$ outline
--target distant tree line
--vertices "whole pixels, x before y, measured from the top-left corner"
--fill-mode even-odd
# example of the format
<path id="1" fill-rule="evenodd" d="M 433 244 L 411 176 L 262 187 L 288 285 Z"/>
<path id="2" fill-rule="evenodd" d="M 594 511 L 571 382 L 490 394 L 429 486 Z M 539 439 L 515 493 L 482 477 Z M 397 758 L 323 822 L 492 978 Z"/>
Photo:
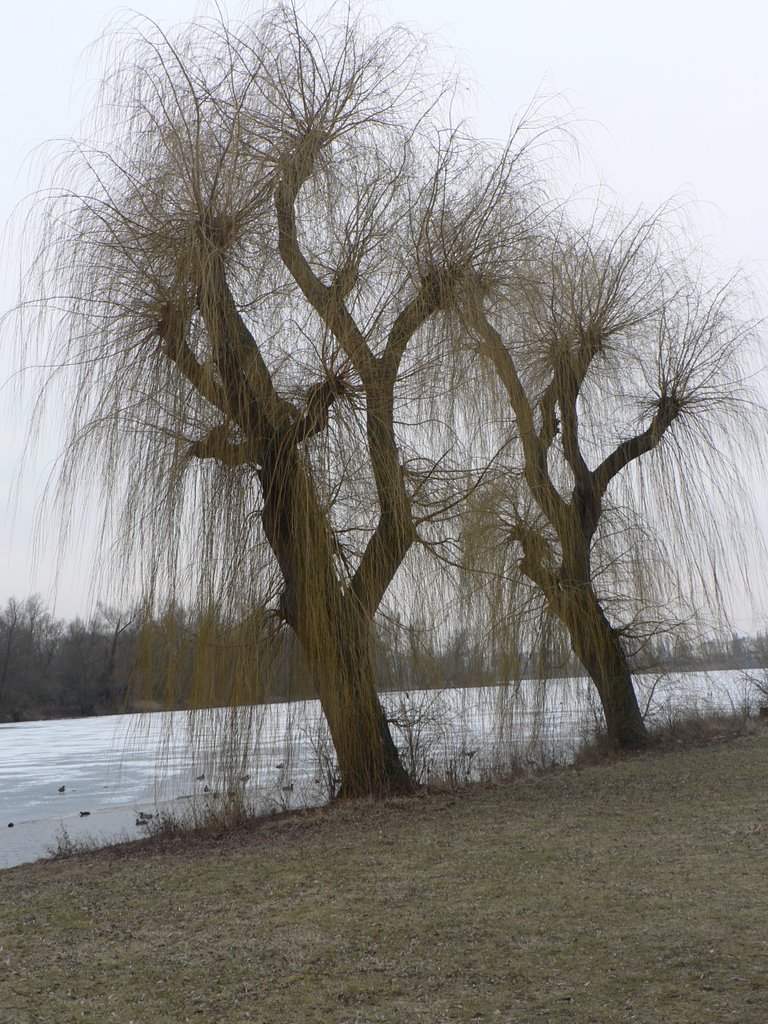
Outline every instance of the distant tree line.
<path id="1" fill-rule="evenodd" d="M 268 644 L 259 641 L 250 649 L 222 621 L 213 622 L 178 605 L 156 617 L 136 609 L 120 610 L 100 604 L 88 618 L 61 619 L 53 616 L 38 594 L 23 601 L 11 597 L 0 613 L 0 722 L 176 709 L 227 704 L 310 699 L 316 695 L 301 649 L 290 631 L 276 629 Z M 492 681 L 495 672 L 463 630 L 442 644 L 436 644 L 423 632 L 399 629 L 377 633 L 375 666 L 379 689 L 480 685 Z M 241 658 L 252 659 L 248 670 L 239 665 L 228 672 L 225 648 L 241 647 Z M 210 665 L 208 692 L 200 692 L 199 679 L 204 658 Z M 251 685 L 243 690 L 240 678 L 249 675 Z"/>
<path id="2" fill-rule="evenodd" d="M 137 634 L 137 624 L 130 616 L 101 607 L 87 620 L 77 618 L 68 622 L 52 615 L 38 595 L 23 601 L 10 598 L 0 614 L 0 720 L 7 721 L 51 717 L 83 716 L 116 711 L 124 703 L 131 671 L 131 660 Z"/>
<path id="3" fill-rule="evenodd" d="M 297 642 L 289 631 L 277 631 L 270 642 L 270 656 L 265 661 L 263 644 L 251 652 L 251 690 L 232 694 L 236 674 L 223 671 L 222 647 L 228 643 L 226 626 L 212 623 L 179 606 L 156 618 L 133 608 L 122 611 L 99 604 L 89 618 L 57 619 L 37 594 L 23 601 L 11 597 L 0 613 L 0 722 L 188 708 L 200 704 L 213 706 L 232 702 L 260 702 L 315 698 L 312 680 Z M 584 670 L 564 643 L 544 645 L 516 655 L 513 663 L 497 664 L 467 628 L 459 628 L 439 641 L 430 631 L 398 624 L 377 632 L 375 646 L 376 677 L 378 690 L 481 686 L 518 679 L 584 675 Z M 768 667 L 768 634 L 672 643 L 656 638 L 634 660 L 634 671 L 681 671 Z M 202 701 L 189 682 L 197 674 L 202 651 L 206 651 L 212 665 L 210 690 Z"/>
<path id="4" fill-rule="evenodd" d="M 75 717 L 187 707 L 190 703 L 185 681 L 192 676 L 200 626 L 184 608 L 177 607 L 157 619 L 135 609 L 123 611 L 101 605 L 86 619 L 77 617 L 69 621 L 54 617 L 37 594 L 22 602 L 11 597 L 0 613 L 0 721 L 19 721 L 46 718 Z M 269 683 L 252 696 L 266 700 L 309 695 L 309 686 L 293 652 L 283 648 L 270 666 Z M 206 704 L 217 704 L 229 699 L 226 677 L 217 674 Z M 264 676 L 254 665 L 254 679 Z"/>

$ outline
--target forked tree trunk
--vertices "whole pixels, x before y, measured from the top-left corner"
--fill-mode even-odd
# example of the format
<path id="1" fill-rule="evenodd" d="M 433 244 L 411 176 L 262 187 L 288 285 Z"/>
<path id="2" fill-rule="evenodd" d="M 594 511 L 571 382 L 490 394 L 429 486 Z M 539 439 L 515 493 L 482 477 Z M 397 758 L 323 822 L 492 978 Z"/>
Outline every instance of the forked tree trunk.
<path id="1" fill-rule="evenodd" d="M 268 462 L 261 473 L 264 495 L 263 527 L 281 568 L 285 588 L 282 600 L 282 615 L 299 639 L 316 687 L 338 758 L 342 794 L 349 797 L 411 791 L 414 785 L 403 767 L 375 687 L 375 681 L 371 616 L 359 603 L 355 595 L 341 582 L 334 566 L 334 538 L 301 458 L 285 446 L 276 446 L 274 462 Z"/>
<path id="2" fill-rule="evenodd" d="M 630 668 L 618 631 L 611 626 L 594 591 L 590 578 L 589 541 L 585 538 L 579 539 L 574 532 L 565 535 L 568 543 L 566 556 L 559 571 L 555 572 L 545 567 L 540 556 L 543 546 L 537 547 L 528 537 L 524 546 L 525 555 L 520 564 L 521 571 L 540 588 L 551 610 L 562 622 L 568 633 L 573 651 L 588 673 L 599 695 L 605 718 L 609 742 L 616 749 L 638 749 L 648 745 L 648 735 L 637 700 Z"/>

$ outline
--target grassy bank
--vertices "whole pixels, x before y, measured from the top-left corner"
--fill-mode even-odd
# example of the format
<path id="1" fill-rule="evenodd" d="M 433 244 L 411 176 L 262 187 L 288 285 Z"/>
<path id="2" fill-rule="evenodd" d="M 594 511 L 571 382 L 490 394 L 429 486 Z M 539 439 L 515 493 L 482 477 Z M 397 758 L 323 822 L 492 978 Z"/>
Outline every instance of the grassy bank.
<path id="1" fill-rule="evenodd" d="M 300 1024 L 356 1022 L 608 1022 L 764 1024 L 768 993 L 768 728 L 747 737 L 693 749 L 679 749 L 514 782 L 373 805 L 355 804 L 266 822 L 247 832 L 150 843 L 0 872 L 0 1019 L 6 1024 L 245 1022 Z"/>

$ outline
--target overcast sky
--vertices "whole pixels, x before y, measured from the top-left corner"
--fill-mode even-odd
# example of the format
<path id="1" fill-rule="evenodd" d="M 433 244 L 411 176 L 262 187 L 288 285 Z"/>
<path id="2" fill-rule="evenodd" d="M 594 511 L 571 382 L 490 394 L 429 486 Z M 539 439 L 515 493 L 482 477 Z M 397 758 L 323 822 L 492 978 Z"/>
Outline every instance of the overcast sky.
<path id="1" fill-rule="evenodd" d="M 476 84 L 477 127 L 485 136 L 504 137 L 514 116 L 538 94 L 559 95 L 556 109 L 574 113 L 583 145 L 571 179 L 586 184 L 604 181 L 632 206 L 654 207 L 675 193 L 695 202 L 698 232 L 724 268 L 744 263 L 764 294 L 768 291 L 768 62 L 764 51 L 768 37 L 768 6 L 756 0 L 731 0 L 729 4 L 684 0 L 647 0 L 642 4 L 601 0 L 512 0 L 505 5 L 498 0 L 384 0 L 373 8 L 385 22 L 405 20 L 439 36 L 469 69 Z M 25 163 L 36 144 L 48 138 L 74 133 L 89 89 L 84 52 L 120 9 L 98 0 L 37 0 L 4 9 L 0 67 L 0 219 L 4 224 L 16 203 L 30 190 Z M 14 518 L 10 493 L 24 439 L 20 412 L 7 385 L 0 393 L 0 424 L 4 425 L 0 453 L 0 605 L 12 594 L 22 599 L 35 590 L 52 601 L 52 555 L 44 550 L 33 566 L 31 517 L 57 446 L 53 437 L 43 458 L 23 483 Z M 57 613 L 67 615 L 88 611 L 86 558 L 74 558 L 65 565 L 56 603 Z M 180 0 L 149 0 L 136 8 L 166 27 L 193 16 L 198 5 Z M 12 305 L 19 254 L 7 245 L 2 248 L 1 308 Z M 13 362 L 6 351 L 0 357 L 0 377 L 6 381 Z"/>

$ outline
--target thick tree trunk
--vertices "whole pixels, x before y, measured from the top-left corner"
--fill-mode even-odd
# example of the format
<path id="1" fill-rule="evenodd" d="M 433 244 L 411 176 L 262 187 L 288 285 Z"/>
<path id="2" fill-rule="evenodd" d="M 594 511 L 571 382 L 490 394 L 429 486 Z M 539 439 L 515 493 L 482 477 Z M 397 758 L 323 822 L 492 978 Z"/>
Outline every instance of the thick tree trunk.
<path id="1" fill-rule="evenodd" d="M 591 540 L 599 518 L 600 504 L 599 497 L 591 485 L 574 489 L 573 505 L 567 506 L 558 498 L 552 501 L 551 518 L 561 544 L 562 562 L 557 570 L 550 567 L 552 559 L 547 544 L 540 534 L 522 530 L 516 535 L 524 550 L 520 568 L 542 591 L 551 609 L 567 629 L 573 651 L 583 665 L 597 689 L 605 716 L 608 740 L 615 749 L 640 749 L 648 744 L 648 735 L 637 700 L 630 668 L 618 631 L 611 626 L 594 591 L 591 576 Z"/>
<path id="2" fill-rule="evenodd" d="M 261 480 L 264 490 L 263 527 L 283 573 L 282 615 L 299 639 L 316 686 L 338 758 L 343 796 L 379 795 L 412 790 L 412 782 L 403 767 L 375 687 L 374 662 L 372 644 L 372 614 L 339 579 L 334 564 L 334 538 L 306 470 L 297 454 L 284 447 L 273 449 L 274 462 L 266 460 Z"/>
<path id="3" fill-rule="evenodd" d="M 629 664 L 618 633 L 610 624 L 594 591 L 590 578 L 588 540 L 576 537 L 573 532 L 569 537 L 568 555 L 559 571 L 549 570 L 543 563 L 540 550 L 529 536 L 522 539 L 525 554 L 520 564 L 521 571 L 541 589 L 552 612 L 561 620 L 569 635 L 572 649 L 588 673 L 597 690 L 605 716 L 608 739 L 615 749 L 640 749 L 648 744 L 648 735 L 637 700 Z"/>
<path id="4" fill-rule="evenodd" d="M 317 629 L 318 619 L 308 631 L 304 622 L 297 621 L 296 629 L 313 676 L 337 755 L 341 780 L 341 796 L 352 797 L 413 791 L 412 781 L 403 767 L 376 690 L 372 641 L 372 624 L 360 609 L 354 607 L 352 597 L 348 595 L 331 601 L 329 606 L 318 611 L 323 621 L 322 629 Z"/>
<path id="5" fill-rule="evenodd" d="M 608 621 L 591 586 L 587 584 L 560 592 L 556 610 L 569 632 L 573 650 L 589 674 L 598 692 L 605 716 L 608 739 L 615 749 L 640 749 L 648 744 L 648 735 L 637 700 L 629 665 L 618 634 Z"/>

